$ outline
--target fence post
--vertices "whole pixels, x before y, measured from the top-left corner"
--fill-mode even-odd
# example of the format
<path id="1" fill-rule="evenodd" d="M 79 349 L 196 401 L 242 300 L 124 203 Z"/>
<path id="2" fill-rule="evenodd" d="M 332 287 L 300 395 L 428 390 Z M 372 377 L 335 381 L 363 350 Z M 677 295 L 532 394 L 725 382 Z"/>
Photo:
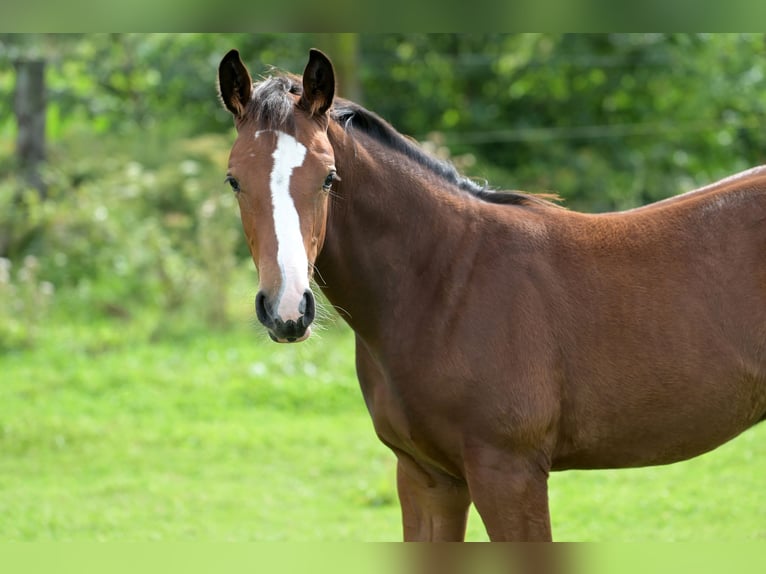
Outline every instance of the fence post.
<path id="1" fill-rule="evenodd" d="M 18 129 L 16 150 L 19 167 L 28 185 L 38 190 L 42 198 L 46 196 L 45 186 L 40 173 L 40 167 L 45 158 L 45 132 L 46 110 L 45 83 L 45 63 L 43 59 L 21 57 L 14 62 L 16 74 L 16 84 L 14 102 L 14 112 L 16 117 Z"/>

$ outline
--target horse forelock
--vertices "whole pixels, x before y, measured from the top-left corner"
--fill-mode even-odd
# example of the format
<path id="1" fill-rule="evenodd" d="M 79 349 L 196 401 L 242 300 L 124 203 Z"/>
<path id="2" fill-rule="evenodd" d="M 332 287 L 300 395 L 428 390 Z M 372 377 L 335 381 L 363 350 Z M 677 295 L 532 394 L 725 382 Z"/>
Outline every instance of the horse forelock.
<path id="1" fill-rule="evenodd" d="M 299 77 L 288 74 L 281 74 L 268 77 L 254 84 L 252 95 L 245 117 L 249 120 L 256 122 L 260 129 L 275 130 L 281 130 L 291 127 L 294 120 L 293 111 L 295 102 L 291 95 L 300 95 L 302 91 L 302 84 Z"/>

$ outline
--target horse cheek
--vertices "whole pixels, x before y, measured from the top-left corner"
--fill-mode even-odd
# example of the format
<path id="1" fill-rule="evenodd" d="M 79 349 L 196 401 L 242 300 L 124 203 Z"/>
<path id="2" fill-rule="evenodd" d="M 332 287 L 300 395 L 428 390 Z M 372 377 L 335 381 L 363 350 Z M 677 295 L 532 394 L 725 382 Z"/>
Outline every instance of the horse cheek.
<path id="1" fill-rule="evenodd" d="M 309 244 L 307 251 L 309 262 L 313 265 L 322 249 L 324 244 L 327 228 L 327 198 L 323 197 L 318 200 L 315 210 Z"/>

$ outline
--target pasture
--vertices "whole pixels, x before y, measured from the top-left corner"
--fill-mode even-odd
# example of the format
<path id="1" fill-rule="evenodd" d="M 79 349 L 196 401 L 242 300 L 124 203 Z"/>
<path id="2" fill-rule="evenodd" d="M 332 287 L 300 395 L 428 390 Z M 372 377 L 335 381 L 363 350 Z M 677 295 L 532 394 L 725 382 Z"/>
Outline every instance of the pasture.
<path id="1" fill-rule="evenodd" d="M 234 312 L 243 319 L 232 328 L 217 331 L 185 326 L 182 320 L 166 325 L 151 314 L 131 318 L 89 317 L 87 311 L 54 310 L 35 347 L 5 352 L 0 358 L 0 537 L 5 541 L 398 541 L 401 535 L 393 455 L 376 439 L 354 375 L 352 334 L 340 321 L 328 325 L 321 336 L 301 345 L 281 346 L 270 343 L 250 321 L 247 287 L 251 272 L 242 271 L 234 299 L 243 308 Z M 554 539 L 572 541 L 729 541 L 766 539 L 766 505 L 762 496 L 766 462 L 766 425 L 760 425 L 712 453 L 672 466 L 627 470 L 553 473 L 550 493 Z M 488 539 L 473 509 L 466 539 L 477 541 Z"/>

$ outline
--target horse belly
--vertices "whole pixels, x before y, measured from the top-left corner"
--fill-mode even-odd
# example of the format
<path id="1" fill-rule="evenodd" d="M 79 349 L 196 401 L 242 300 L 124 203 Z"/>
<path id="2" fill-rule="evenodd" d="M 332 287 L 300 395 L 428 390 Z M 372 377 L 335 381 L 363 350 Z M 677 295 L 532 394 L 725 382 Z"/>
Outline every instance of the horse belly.
<path id="1" fill-rule="evenodd" d="M 663 385 L 656 384 L 648 385 L 642 392 L 626 391 L 624 385 L 615 385 L 611 392 L 603 392 L 599 400 L 593 400 L 590 405 L 580 405 L 576 412 L 562 413 L 559 445 L 553 457 L 553 470 L 638 467 L 673 463 L 691 458 L 712 450 L 735 437 L 764 418 L 766 414 L 766 378 L 748 375 L 729 380 L 677 381 Z"/>
<path id="2" fill-rule="evenodd" d="M 602 296 L 585 299 L 567 309 L 578 328 L 567 332 L 562 347 L 562 397 L 558 447 L 554 457 L 554 468 L 610 468 L 666 464 L 694 457 L 727 442 L 763 418 L 766 413 L 766 293 L 760 277 L 766 277 L 751 251 L 741 266 L 722 265 L 717 273 L 698 262 L 674 266 L 660 259 L 659 271 L 635 265 L 624 268 L 618 286 L 595 282 L 590 290 Z M 707 254 L 711 261 L 723 257 L 722 253 Z"/>

